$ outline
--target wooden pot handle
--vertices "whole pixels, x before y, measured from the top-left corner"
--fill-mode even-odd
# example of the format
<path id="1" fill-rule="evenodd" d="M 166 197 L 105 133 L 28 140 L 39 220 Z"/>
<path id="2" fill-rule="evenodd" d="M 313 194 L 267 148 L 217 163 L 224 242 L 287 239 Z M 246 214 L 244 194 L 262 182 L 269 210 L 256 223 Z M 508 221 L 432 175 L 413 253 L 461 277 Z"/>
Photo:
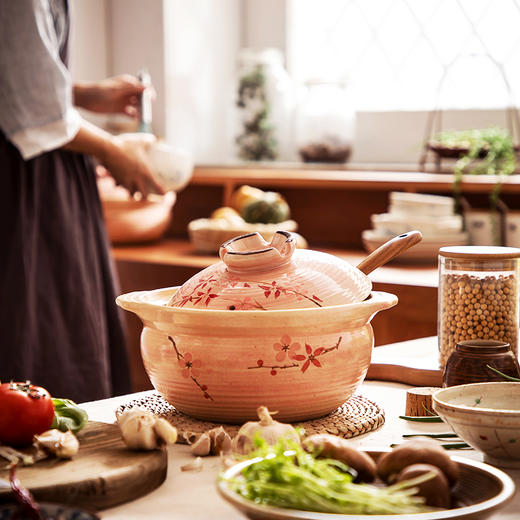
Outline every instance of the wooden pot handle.
<path id="1" fill-rule="evenodd" d="M 356 266 L 358 269 L 367 275 L 377 268 L 385 264 L 409 248 L 422 240 L 422 235 L 419 231 L 415 230 L 397 236 L 381 245 Z"/>

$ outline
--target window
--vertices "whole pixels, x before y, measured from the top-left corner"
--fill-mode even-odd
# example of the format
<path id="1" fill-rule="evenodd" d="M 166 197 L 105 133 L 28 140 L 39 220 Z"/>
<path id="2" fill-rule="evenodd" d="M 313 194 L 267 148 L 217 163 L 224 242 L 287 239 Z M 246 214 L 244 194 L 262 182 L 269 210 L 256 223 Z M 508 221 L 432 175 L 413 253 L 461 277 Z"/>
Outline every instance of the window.
<path id="1" fill-rule="evenodd" d="M 435 107 L 465 109 L 501 108 L 514 104 L 514 94 L 520 95 L 520 0 L 288 0 L 287 23 L 288 68 L 292 76 L 300 82 L 313 77 L 328 78 L 341 76 L 349 81 L 357 107 L 361 110 L 429 110 Z"/>

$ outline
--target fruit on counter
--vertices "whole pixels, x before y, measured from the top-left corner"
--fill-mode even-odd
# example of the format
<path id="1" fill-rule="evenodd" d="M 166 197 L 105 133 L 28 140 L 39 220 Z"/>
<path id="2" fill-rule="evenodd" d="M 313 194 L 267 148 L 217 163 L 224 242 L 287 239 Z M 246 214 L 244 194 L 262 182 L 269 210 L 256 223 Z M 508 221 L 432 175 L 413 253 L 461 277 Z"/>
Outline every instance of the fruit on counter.
<path id="1" fill-rule="evenodd" d="M 376 462 L 366 453 L 358 450 L 351 446 L 347 440 L 338 436 L 330 434 L 315 434 L 305 438 L 302 442 L 303 448 L 318 457 L 323 457 L 338 460 L 355 470 L 357 476 L 353 481 L 372 482 L 376 479 Z"/>
<path id="2" fill-rule="evenodd" d="M 412 479 L 427 474 L 433 474 L 433 477 L 424 481 L 417 485 L 418 490 L 417 493 L 420 496 L 425 498 L 425 504 L 434 507 L 445 508 L 449 508 L 451 504 L 451 492 L 449 483 L 445 475 L 438 467 L 428 464 L 414 464 L 404 468 L 397 476 L 396 482 L 400 482 Z"/>
<path id="3" fill-rule="evenodd" d="M 52 398 L 52 400 L 54 407 L 54 417 L 51 428 L 55 428 L 63 432 L 70 431 L 75 434 L 85 427 L 88 422 L 88 415 L 86 411 L 81 408 L 73 401 L 68 399 Z"/>
<path id="4" fill-rule="evenodd" d="M 264 200 L 252 202 L 243 209 L 242 216 L 246 222 L 253 223 L 272 223 L 274 224 L 282 222 L 286 220 L 290 217 L 290 212 L 288 204 L 278 193 L 272 192 L 266 192 L 266 196 Z"/>
<path id="5" fill-rule="evenodd" d="M 263 200 L 265 192 L 263 190 L 247 185 L 243 185 L 232 193 L 230 201 L 230 206 L 235 209 L 240 215 L 245 207 L 253 202 Z"/>
<path id="6" fill-rule="evenodd" d="M 288 205 L 282 195 L 276 192 L 264 191 L 250 186 L 244 185 L 239 188 L 232 194 L 231 201 L 231 207 L 236 210 L 243 219 L 249 223 L 262 223 L 267 224 L 272 223 L 277 224 L 290 218 L 290 210 Z"/>
<path id="7" fill-rule="evenodd" d="M 70 430 L 62 432 L 57 429 L 52 429 L 34 437 L 34 443 L 37 447 L 42 448 L 46 451 L 54 455 L 58 458 L 71 458 L 79 451 L 79 442 L 75 435 Z"/>
<path id="8" fill-rule="evenodd" d="M 259 421 L 250 421 L 241 426 L 237 434 L 234 438 L 232 447 L 234 452 L 240 454 L 246 454 L 255 449 L 257 438 L 260 438 L 269 445 L 273 445 L 281 440 L 294 443 L 300 443 L 300 437 L 297 431 L 292 425 L 275 421 L 272 417 L 268 409 L 264 406 L 260 406 L 257 410 Z"/>
<path id="9" fill-rule="evenodd" d="M 125 443 L 130 449 L 139 450 L 151 450 L 156 449 L 165 444 L 174 444 L 177 439 L 177 432 L 176 428 L 163 418 L 156 417 L 153 413 L 143 408 L 132 408 L 124 411 L 117 416 L 117 422 L 120 428 L 123 439 Z"/>
<path id="10" fill-rule="evenodd" d="M 394 482 L 397 476 L 402 470 L 408 466 L 421 463 L 433 465 L 440 469 L 444 474 L 451 486 L 457 482 L 459 475 L 459 471 L 457 463 L 453 461 L 443 448 L 432 439 L 428 438 L 414 438 L 416 439 L 406 441 L 396 447 L 390 452 L 386 453 L 379 458 L 377 465 L 377 472 L 379 477 L 386 482 L 390 483 Z"/>
<path id="11" fill-rule="evenodd" d="M 242 224 L 245 222 L 244 220 L 234 208 L 226 206 L 215 209 L 212 213 L 210 217 L 212 219 L 219 219 L 224 220 L 231 223 Z"/>
<path id="12" fill-rule="evenodd" d="M 50 395 L 44 388 L 34 385 L 29 381 L 24 382 L 16 382 L 4 383 L 0 385 L 0 442 L 14 446 L 27 446 L 31 444 L 34 436 L 49 430 L 54 418 L 54 406 Z"/>

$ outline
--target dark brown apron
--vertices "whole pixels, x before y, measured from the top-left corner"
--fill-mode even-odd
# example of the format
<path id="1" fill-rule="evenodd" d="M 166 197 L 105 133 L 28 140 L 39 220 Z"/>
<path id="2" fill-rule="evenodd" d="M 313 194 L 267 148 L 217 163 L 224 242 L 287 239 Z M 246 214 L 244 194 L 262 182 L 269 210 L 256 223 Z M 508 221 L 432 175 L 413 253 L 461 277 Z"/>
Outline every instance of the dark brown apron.
<path id="1" fill-rule="evenodd" d="M 79 402 L 98 399 L 129 392 L 131 388 L 124 333 L 115 300 L 117 290 L 108 245 L 93 163 L 87 155 L 59 150 L 50 151 L 25 162 L 17 150 L 0 131 L 0 378 L 2 382 L 28 379 L 48 389 L 53 396 L 70 398 Z M 67 36 L 60 55 L 66 63 Z"/>

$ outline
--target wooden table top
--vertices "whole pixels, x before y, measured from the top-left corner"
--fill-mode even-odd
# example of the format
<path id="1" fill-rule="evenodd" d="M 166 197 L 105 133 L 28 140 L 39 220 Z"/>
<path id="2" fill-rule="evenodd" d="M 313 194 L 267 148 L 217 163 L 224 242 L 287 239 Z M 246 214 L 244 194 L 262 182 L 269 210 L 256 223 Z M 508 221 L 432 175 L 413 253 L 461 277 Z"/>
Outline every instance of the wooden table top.
<path id="1" fill-rule="evenodd" d="M 246 518 L 218 495 L 215 484 L 220 465 L 219 457 L 203 457 L 203 469 L 199 472 L 190 471 L 182 472 L 180 467 L 194 459 L 186 445 L 175 445 L 168 448 L 169 462 L 168 476 L 164 484 L 149 494 L 133 501 L 101 512 L 101 518 L 109 520 L 135 520 L 145 518 L 157 520 L 204 520 L 213 519 L 242 520 Z M 375 449 L 389 446 L 390 444 L 402 442 L 402 434 L 423 433 L 437 433 L 446 431 L 446 424 L 408 422 L 398 418 L 405 411 L 406 390 L 410 387 L 400 383 L 368 380 L 361 385 L 358 393 L 379 404 L 385 411 L 386 422 L 380 429 L 351 439 L 352 445 L 366 449 Z M 436 342 L 433 337 L 376 348 L 374 354 L 384 360 L 385 356 L 393 356 L 395 362 L 405 363 L 411 354 L 427 363 L 433 360 Z M 115 409 L 120 405 L 148 394 L 148 392 L 135 394 L 84 404 L 92 420 L 113 422 Z M 517 520 L 520 509 L 520 496 L 518 492 L 513 500 L 502 509 L 489 517 L 493 520 Z M 473 450 L 454 450 L 454 454 L 481 461 L 482 457 L 480 453 Z M 520 470 L 506 470 L 516 483 L 520 486 Z"/>

